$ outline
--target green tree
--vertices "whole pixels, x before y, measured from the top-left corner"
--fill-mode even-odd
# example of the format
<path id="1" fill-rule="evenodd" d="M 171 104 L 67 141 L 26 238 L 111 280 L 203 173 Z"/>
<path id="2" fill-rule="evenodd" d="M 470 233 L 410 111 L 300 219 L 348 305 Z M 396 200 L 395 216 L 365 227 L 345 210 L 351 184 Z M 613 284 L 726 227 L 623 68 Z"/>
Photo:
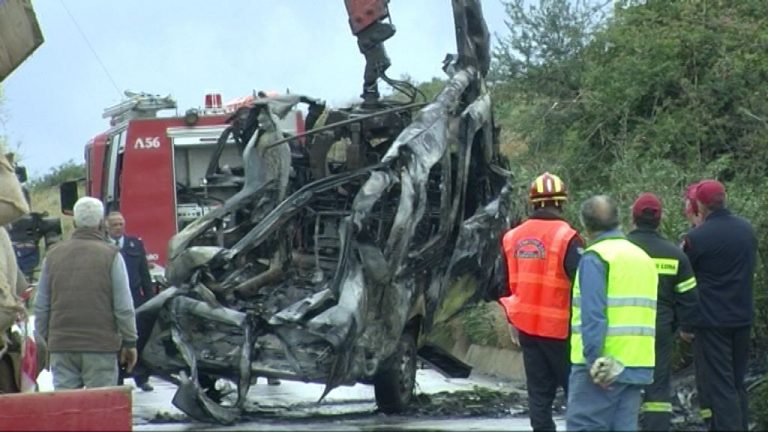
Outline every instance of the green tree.
<path id="1" fill-rule="evenodd" d="M 494 67 L 492 73 L 493 80 L 501 80 L 517 92 L 535 96 L 546 96 L 559 99 L 575 97 L 579 88 L 580 72 L 582 68 L 579 59 L 579 55 L 589 41 L 592 34 L 605 19 L 605 5 L 583 0 L 542 0 L 536 5 L 523 0 L 503 1 L 507 17 L 505 24 L 508 34 L 498 37 L 498 45 L 494 53 Z"/>
<path id="2" fill-rule="evenodd" d="M 504 141 L 514 141 L 519 145 L 505 146 L 517 150 L 521 147 L 537 152 L 548 146 L 562 147 L 566 133 L 565 126 L 581 116 L 580 93 L 582 75 L 586 65 L 581 54 L 593 35 L 605 22 L 607 9 L 604 4 L 585 0 L 542 0 L 535 5 L 523 0 L 503 1 L 507 15 L 505 22 L 508 32 L 504 35 L 497 35 L 497 46 L 494 52 L 491 79 L 500 123 L 505 131 Z"/>
<path id="3" fill-rule="evenodd" d="M 62 183 L 66 181 L 75 180 L 85 177 L 85 167 L 83 163 L 77 163 L 72 160 L 70 160 L 55 167 L 50 168 L 48 173 L 42 176 L 30 180 L 29 185 L 31 190 L 34 191 L 58 187 Z"/>
<path id="4" fill-rule="evenodd" d="M 575 41 L 558 45 L 563 49 L 545 49 L 551 40 L 530 29 L 524 39 L 505 38 L 500 51 L 513 53 L 519 45 L 531 52 L 555 54 L 530 56 L 537 62 L 523 62 L 516 75 L 510 75 L 494 84 L 495 98 L 502 101 L 498 117 L 510 135 L 524 143 L 527 150 L 518 161 L 523 166 L 558 168 L 577 190 L 598 191 L 626 185 L 652 187 L 670 191 L 669 201 L 677 201 L 685 183 L 703 176 L 714 176 L 736 185 L 737 190 L 761 184 L 768 156 L 762 145 L 768 137 L 768 91 L 763 84 L 768 73 L 768 57 L 763 50 L 768 34 L 763 18 L 768 12 L 768 3 L 756 0 L 739 2 L 678 2 L 654 1 L 617 7 L 603 23 L 588 21 L 558 1 L 550 0 L 528 10 L 533 17 L 521 17 L 522 2 L 507 3 L 511 23 L 528 23 L 539 30 L 549 23 L 568 22 L 572 26 L 558 25 L 554 28 L 582 28 L 569 32 L 580 36 Z M 565 89 L 573 89 L 569 100 L 567 92 L 552 91 L 558 80 L 538 80 L 543 72 L 572 69 L 575 77 Z M 656 184 L 660 171 L 672 173 L 672 184 Z M 510 56 L 496 55 L 497 65 L 503 64 Z M 504 77 L 505 67 L 498 66 L 497 75 Z M 638 175 L 648 171 L 645 167 L 654 167 L 654 174 Z"/>

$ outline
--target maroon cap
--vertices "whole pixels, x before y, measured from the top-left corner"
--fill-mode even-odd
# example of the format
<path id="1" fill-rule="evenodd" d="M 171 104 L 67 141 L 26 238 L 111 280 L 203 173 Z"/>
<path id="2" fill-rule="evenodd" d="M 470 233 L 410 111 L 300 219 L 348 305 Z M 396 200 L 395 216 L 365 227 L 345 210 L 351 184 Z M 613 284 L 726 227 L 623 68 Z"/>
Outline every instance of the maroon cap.
<path id="1" fill-rule="evenodd" d="M 687 216 L 699 214 L 698 206 L 696 200 L 696 191 L 698 187 L 699 183 L 693 183 L 688 185 L 686 189 L 685 195 L 686 202 L 685 213 Z"/>
<path id="2" fill-rule="evenodd" d="M 660 219 L 662 214 L 662 204 L 658 197 L 654 193 L 644 192 L 637 198 L 632 207 L 632 213 L 634 217 L 638 217 L 642 215 L 650 213 L 654 219 Z"/>
<path id="3" fill-rule="evenodd" d="M 708 206 L 715 204 L 723 204 L 725 201 L 726 193 L 723 184 L 716 180 L 702 180 L 697 186 L 695 195 L 696 199 L 705 205 Z"/>
<path id="4" fill-rule="evenodd" d="M 696 182 L 687 186 L 686 191 L 684 196 L 688 199 L 694 201 L 695 201 L 696 197 L 696 191 L 700 183 Z"/>

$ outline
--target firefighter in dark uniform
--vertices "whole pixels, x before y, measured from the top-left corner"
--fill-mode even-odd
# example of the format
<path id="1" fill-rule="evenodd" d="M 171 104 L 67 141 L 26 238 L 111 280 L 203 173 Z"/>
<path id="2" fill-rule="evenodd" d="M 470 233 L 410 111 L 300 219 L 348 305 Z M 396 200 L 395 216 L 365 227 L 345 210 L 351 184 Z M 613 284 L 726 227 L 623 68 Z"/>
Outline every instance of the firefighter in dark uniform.
<path id="1" fill-rule="evenodd" d="M 683 335 L 691 334 L 696 319 L 697 309 L 696 282 L 691 265 L 686 255 L 672 242 L 661 236 L 658 231 L 662 215 L 662 203 L 653 193 L 642 193 L 632 205 L 632 216 L 635 229 L 628 234 L 627 238 L 646 252 L 654 261 L 659 277 L 657 300 L 654 382 L 645 388 L 644 402 L 641 407 L 641 429 L 652 431 L 669 431 L 672 410 L 671 397 L 671 362 L 675 333 L 679 329 Z"/>
<path id="2" fill-rule="evenodd" d="M 529 199 L 534 211 L 526 221 L 505 233 L 502 240 L 503 254 L 506 264 L 507 284 L 499 299 L 510 323 L 517 329 L 522 350 L 527 384 L 530 420 L 533 430 L 556 430 L 552 416 L 552 406 L 558 387 L 562 387 L 566 393 L 570 368 L 568 343 L 572 284 L 578 265 L 583 241 L 577 232 L 562 216 L 563 206 L 567 199 L 566 186 L 559 177 L 545 172 L 532 182 Z"/>
<path id="3" fill-rule="evenodd" d="M 696 367 L 701 369 L 703 397 L 708 400 L 712 413 L 710 424 L 711 430 L 748 430 L 748 401 L 745 383 L 749 355 L 750 331 L 754 316 L 752 282 L 756 260 L 757 241 L 755 232 L 750 222 L 731 213 L 726 207 L 726 192 L 724 186 L 716 180 L 703 180 L 696 188 L 695 199 L 704 222 L 689 232 L 684 241 L 684 250 L 690 260 L 696 275 L 699 301 L 699 312 L 695 335 L 695 357 Z"/>
<path id="4" fill-rule="evenodd" d="M 684 212 L 692 230 L 703 222 L 696 199 L 696 189 L 699 183 L 693 183 L 687 186 L 684 196 Z M 699 413 L 701 420 L 709 427 L 711 419 L 711 405 L 709 401 L 708 396 L 703 389 L 705 380 L 699 365 L 695 366 L 695 376 L 698 400 L 700 410 Z M 703 353 L 701 350 L 701 344 L 693 343 L 694 358 L 703 358 Z M 693 334 L 681 333 L 681 337 L 686 338 L 689 342 L 693 340 Z M 680 249 L 683 250 L 687 233 L 682 236 L 682 240 L 680 244 Z"/>

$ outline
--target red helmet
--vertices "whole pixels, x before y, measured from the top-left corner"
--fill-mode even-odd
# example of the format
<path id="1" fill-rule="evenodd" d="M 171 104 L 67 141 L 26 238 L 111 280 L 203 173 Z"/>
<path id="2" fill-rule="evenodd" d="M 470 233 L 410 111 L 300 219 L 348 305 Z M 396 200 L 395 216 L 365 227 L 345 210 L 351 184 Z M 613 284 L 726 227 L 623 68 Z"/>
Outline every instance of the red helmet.
<path id="1" fill-rule="evenodd" d="M 558 176 L 545 172 L 536 178 L 532 183 L 530 188 L 529 199 L 530 203 L 534 204 L 549 201 L 555 202 L 557 204 L 567 200 L 567 189 L 566 185 Z"/>

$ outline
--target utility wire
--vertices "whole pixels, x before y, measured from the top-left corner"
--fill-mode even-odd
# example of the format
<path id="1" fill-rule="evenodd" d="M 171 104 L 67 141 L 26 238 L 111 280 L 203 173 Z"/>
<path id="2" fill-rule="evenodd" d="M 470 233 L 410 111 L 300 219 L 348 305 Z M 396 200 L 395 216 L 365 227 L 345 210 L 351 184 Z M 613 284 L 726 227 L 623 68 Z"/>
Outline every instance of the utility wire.
<path id="1" fill-rule="evenodd" d="M 80 26 L 68 8 L 63 0 L 59 0 L 62 6 L 85 42 L 105 73 L 112 85 L 115 89 L 119 97 L 123 96 L 118 85 L 110 73 L 85 34 Z"/>

